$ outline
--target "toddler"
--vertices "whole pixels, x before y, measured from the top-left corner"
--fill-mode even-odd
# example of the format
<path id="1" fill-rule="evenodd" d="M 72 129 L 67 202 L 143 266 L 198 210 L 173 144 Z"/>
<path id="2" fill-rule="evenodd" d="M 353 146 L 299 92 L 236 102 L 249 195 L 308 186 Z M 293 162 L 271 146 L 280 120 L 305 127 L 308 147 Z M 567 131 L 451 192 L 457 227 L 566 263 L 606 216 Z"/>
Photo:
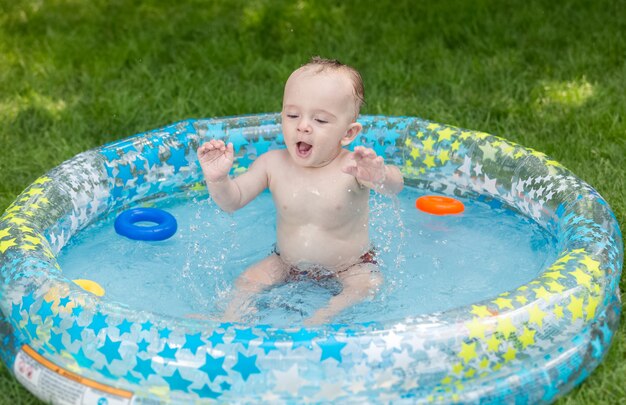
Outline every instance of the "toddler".
<path id="1" fill-rule="evenodd" d="M 266 258 L 246 269 L 235 282 L 234 295 L 223 315 L 223 321 L 239 321 L 251 308 L 246 308 L 254 295 L 267 288 L 303 276 L 315 279 L 335 277 L 342 283 L 342 291 L 305 321 L 306 325 L 323 324 L 344 309 L 374 294 L 382 279 L 370 241 L 368 227 L 370 190 L 385 194 L 396 194 L 403 188 L 403 179 L 398 167 L 388 165 L 371 149 L 359 146 L 352 152 L 346 149 L 363 128 L 357 121 L 364 94 L 361 76 L 356 70 L 335 60 L 316 58 L 290 74 L 285 86 L 282 110 L 282 127 L 286 149 L 270 151 L 259 156 L 246 172 L 235 178 L 228 177 L 234 158 L 233 145 L 219 140 L 212 140 L 200 146 L 197 152 L 209 193 L 217 205 L 225 211 L 232 212 L 246 205 L 268 187 L 277 210 L 275 250 Z"/>

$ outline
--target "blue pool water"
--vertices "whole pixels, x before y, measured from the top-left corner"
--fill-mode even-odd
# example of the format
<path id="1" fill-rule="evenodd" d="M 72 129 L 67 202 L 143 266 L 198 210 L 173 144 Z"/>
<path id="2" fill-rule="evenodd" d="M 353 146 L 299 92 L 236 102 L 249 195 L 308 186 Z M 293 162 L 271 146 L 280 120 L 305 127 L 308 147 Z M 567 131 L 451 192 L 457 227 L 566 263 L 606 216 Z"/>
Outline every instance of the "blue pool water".
<path id="1" fill-rule="evenodd" d="M 394 199 L 374 195 L 371 200 L 371 239 L 378 252 L 378 259 L 385 282 L 375 298 L 346 310 L 334 320 L 340 323 L 398 320 L 415 315 L 445 310 L 490 298 L 531 281 L 556 257 L 555 242 L 546 231 L 530 220 L 499 204 L 463 199 L 466 209 L 463 214 L 454 216 L 431 216 L 415 209 L 415 199 L 424 194 L 418 190 L 407 187 Z M 151 201 L 147 205 L 164 209 L 173 214 L 178 222 L 178 232 L 169 240 L 157 242 L 134 241 L 117 235 L 114 230 L 115 213 L 87 227 L 74 236 L 60 254 L 58 260 L 68 279 L 86 278 L 98 282 L 106 291 L 106 297 L 131 308 L 176 316 L 198 316 L 217 318 L 230 294 L 234 280 L 245 268 L 268 255 L 275 241 L 275 212 L 270 194 L 266 192 L 246 207 L 234 214 L 223 213 L 203 193 L 192 192 Z M 249 317 L 248 322 L 286 326 L 299 323 L 327 301 L 341 287 L 333 281 L 319 283 L 304 280 L 278 286 L 259 295 L 256 304 L 259 311 Z"/>

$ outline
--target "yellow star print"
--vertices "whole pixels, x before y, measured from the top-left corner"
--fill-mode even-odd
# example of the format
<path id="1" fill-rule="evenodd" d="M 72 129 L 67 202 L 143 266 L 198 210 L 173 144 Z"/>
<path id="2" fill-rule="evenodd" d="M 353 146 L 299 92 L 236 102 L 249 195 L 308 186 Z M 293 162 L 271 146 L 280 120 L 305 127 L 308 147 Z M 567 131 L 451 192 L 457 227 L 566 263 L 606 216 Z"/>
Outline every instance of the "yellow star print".
<path id="1" fill-rule="evenodd" d="M 546 160 L 546 165 L 550 166 L 559 167 L 563 167 L 561 163 L 555 160 Z"/>
<path id="2" fill-rule="evenodd" d="M 439 136 L 439 141 L 448 140 L 450 140 L 452 135 L 457 131 L 452 130 L 452 129 L 448 127 L 444 129 L 437 132 Z"/>
<path id="3" fill-rule="evenodd" d="M 27 235 L 24 238 L 25 241 L 29 242 L 34 245 L 40 245 L 41 243 L 41 238 Z"/>
<path id="4" fill-rule="evenodd" d="M 505 317 L 498 322 L 497 331 L 501 332 L 504 336 L 504 337 L 508 339 L 512 333 L 513 333 L 517 330 L 516 329 L 512 322 L 510 318 L 506 317 Z"/>
<path id="5" fill-rule="evenodd" d="M 588 274 L 582 271 L 582 269 L 578 268 L 574 271 L 569 273 L 570 275 L 574 276 L 578 284 L 587 287 L 587 289 L 591 289 L 591 283 L 592 277 Z"/>
<path id="6" fill-rule="evenodd" d="M 202 183 L 198 182 L 200 183 L 193 184 L 195 185 L 191 188 L 191 190 L 198 191 L 202 191 L 204 190 L 206 186 Z"/>
<path id="7" fill-rule="evenodd" d="M 564 291 L 565 287 L 556 281 L 553 281 L 546 283 L 550 289 L 550 291 L 556 293 L 562 293 L 560 292 Z"/>
<path id="8" fill-rule="evenodd" d="M 494 333 L 487 342 L 487 346 L 489 350 L 495 352 L 499 350 L 500 341 L 496 336 Z"/>
<path id="9" fill-rule="evenodd" d="M 434 159 L 434 156 L 430 155 L 429 154 L 423 161 L 425 165 L 429 168 L 436 166 Z"/>
<path id="10" fill-rule="evenodd" d="M 18 245 L 15 242 L 16 239 L 14 238 L 12 239 L 4 240 L 0 241 L 0 252 L 5 253 L 8 248 Z"/>
<path id="11" fill-rule="evenodd" d="M 510 347 L 505 353 L 503 356 L 503 357 L 506 363 L 507 362 L 514 360 L 516 356 L 516 350 L 512 347 Z"/>
<path id="12" fill-rule="evenodd" d="M 524 330 L 522 334 L 520 336 L 520 341 L 525 349 L 527 346 L 531 345 L 535 344 L 535 340 L 534 338 L 536 331 L 531 329 L 529 329 L 525 326 L 524 325 Z"/>
<path id="13" fill-rule="evenodd" d="M 433 150 L 433 146 L 435 143 L 435 141 L 431 138 L 429 137 L 423 141 L 423 150 L 426 151 L 431 151 Z"/>
<path id="14" fill-rule="evenodd" d="M 35 184 L 43 184 L 48 182 L 52 180 L 48 177 L 46 177 L 44 176 L 37 179 L 34 183 Z"/>
<path id="15" fill-rule="evenodd" d="M 557 280 L 561 278 L 565 278 L 565 276 L 559 271 L 551 271 L 543 274 L 542 277 L 547 278 L 551 278 L 555 280 Z"/>
<path id="16" fill-rule="evenodd" d="M 459 356 L 463 359 L 466 364 L 473 359 L 477 357 L 476 351 L 475 350 L 476 346 L 476 342 L 473 342 L 469 344 L 462 342 L 462 347 Z"/>
<path id="17" fill-rule="evenodd" d="M 546 156 L 545 154 L 537 151 L 533 149 L 529 149 L 531 150 L 531 155 L 543 160 L 545 160 Z"/>
<path id="18" fill-rule="evenodd" d="M 1 239 L 7 236 L 10 236 L 10 232 L 9 232 L 11 228 L 3 228 L 5 229 L 0 229 L 0 239 Z"/>
<path id="19" fill-rule="evenodd" d="M 22 225 L 28 221 L 24 218 L 14 217 L 9 220 L 9 222 L 10 222 L 17 225 Z"/>
<path id="20" fill-rule="evenodd" d="M 38 195 L 42 194 L 43 190 L 42 188 L 32 188 L 24 194 L 32 196 L 37 195 Z"/>
<path id="21" fill-rule="evenodd" d="M 5 215 L 7 214 L 13 213 L 13 212 L 17 211 L 22 207 L 19 205 L 14 204 L 16 203 L 12 203 L 5 211 Z M 7 215 L 7 219 L 8 217 L 8 215 Z"/>
<path id="22" fill-rule="evenodd" d="M 567 306 L 568 310 L 572 313 L 572 321 L 574 321 L 579 318 L 583 318 L 583 304 L 584 300 L 582 298 L 578 298 L 575 296 L 571 296 L 571 300 L 569 305 Z"/>
<path id="23" fill-rule="evenodd" d="M 495 300 L 491 301 L 494 303 L 501 309 L 507 308 L 512 309 L 514 309 L 514 306 L 512 304 L 512 300 L 510 299 L 500 297 Z"/>
<path id="24" fill-rule="evenodd" d="M 449 159 L 449 151 L 447 150 L 441 150 L 438 156 L 439 159 L 442 165 L 446 163 Z"/>
<path id="25" fill-rule="evenodd" d="M 523 305 L 527 303 L 528 301 L 527 297 L 523 295 L 519 295 L 521 296 L 517 296 L 515 300 L 521 304 Z"/>
<path id="26" fill-rule="evenodd" d="M 514 159 L 519 159 L 526 156 L 526 152 L 525 152 L 522 150 L 518 151 L 514 156 Z"/>
<path id="27" fill-rule="evenodd" d="M 599 267 L 600 263 L 597 261 L 593 259 L 589 255 L 585 255 L 581 261 L 579 262 L 585 265 L 594 275 L 598 275 L 598 276 L 602 275 L 602 272 Z"/>
<path id="28" fill-rule="evenodd" d="M 489 359 L 487 357 L 483 357 L 479 365 L 480 368 L 484 368 L 483 369 L 488 367 L 490 362 L 489 363 Z"/>
<path id="29" fill-rule="evenodd" d="M 553 312 L 558 319 L 559 319 L 563 318 L 564 314 L 563 311 L 563 307 L 555 304 Z"/>
<path id="30" fill-rule="evenodd" d="M 475 315 L 482 318 L 483 317 L 491 316 L 492 315 L 489 311 L 486 306 L 482 306 L 472 305 L 472 309 L 470 312 Z"/>
<path id="31" fill-rule="evenodd" d="M 547 314 L 545 312 L 541 311 L 537 305 L 533 305 L 529 310 L 529 322 L 537 324 L 540 328 L 542 327 L 542 323 L 544 318 Z"/>
<path id="32" fill-rule="evenodd" d="M 547 269 L 552 272 L 553 271 L 560 271 L 565 269 L 565 265 L 562 263 L 554 263 Z"/>
<path id="33" fill-rule="evenodd" d="M 480 318 L 473 318 L 472 321 L 465 324 L 466 328 L 470 331 L 469 336 L 471 338 L 477 338 L 484 339 L 485 337 L 485 326 L 481 321 L 480 323 Z"/>
<path id="34" fill-rule="evenodd" d="M 545 289 L 546 288 L 542 286 L 540 287 L 532 290 L 535 292 L 536 298 L 541 298 L 546 299 L 553 294 L 549 292 Z"/>
<path id="35" fill-rule="evenodd" d="M 586 320 L 592 320 L 595 315 L 596 310 L 600 300 L 598 297 L 590 296 L 588 299 L 588 303 L 585 309 L 587 314 L 586 316 Z"/>
<path id="36" fill-rule="evenodd" d="M 506 143 L 507 142 L 502 142 L 502 143 L 500 146 L 501 151 L 506 155 L 511 155 L 511 151 L 512 153 L 515 149 L 515 147 L 510 144 Z"/>
<path id="37" fill-rule="evenodd" d="M 557 260 L 556 263 L 566 263 L 572 260 L 574 260 L 574 258 L 572 255 L 573 252 L 568 252 Z"/>

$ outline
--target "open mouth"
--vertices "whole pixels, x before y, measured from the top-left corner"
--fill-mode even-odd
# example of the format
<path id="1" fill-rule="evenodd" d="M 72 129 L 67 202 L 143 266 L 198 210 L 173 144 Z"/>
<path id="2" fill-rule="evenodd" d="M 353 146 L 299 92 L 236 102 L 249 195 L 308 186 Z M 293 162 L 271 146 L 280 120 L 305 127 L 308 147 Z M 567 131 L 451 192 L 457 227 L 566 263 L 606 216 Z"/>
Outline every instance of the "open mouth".
<path id="1" fill-rule="evenodd" d="M 307 157 L 311 152 L 313 146 L 307 143 L 303 142 L 298 142 L 296 145 L 296 150 L 299 157 Z"/>

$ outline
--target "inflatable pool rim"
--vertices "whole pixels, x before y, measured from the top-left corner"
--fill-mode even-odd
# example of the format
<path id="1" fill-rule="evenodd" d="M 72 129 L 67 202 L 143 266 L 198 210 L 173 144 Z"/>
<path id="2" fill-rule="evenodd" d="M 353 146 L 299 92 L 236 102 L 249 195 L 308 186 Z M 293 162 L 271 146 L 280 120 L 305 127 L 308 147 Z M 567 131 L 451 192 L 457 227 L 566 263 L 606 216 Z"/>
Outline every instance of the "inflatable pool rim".
<path id="1" fill-rule="evenodd" d="M 0 319 L 1 357 L 23 385 L 44 400 L 60 401 L 43 383 L 58 378 L 87 394 L 122 400 L 133 398 L 174 402 L 217 398 L 224 401 L 297 400 L 321 401 L 352 400 L 379 401 L 390 400 L 462 402 L 550 402 L 584 380 L 603 358 L 617 329 L 621 308 L 618 288 L 623 259 L 622 239 L 615 216 L 599 194 L 558 163 L 543 154 L 495 136 L 410 117 L 360 116 L 364 130 L 357 143 L 372 147 L 388 161 L 401 167 L 407 184 L 441 194 L 474 198 L 486 204 L 514 209 L 541 225 L 557 239 L 560 255 L 532 282 L 464 308 L 385 322 L 346 325 L 332 324 L 316 328 L 276 328 L 269 325 L 242 325 L 173 318 L 140 311 L 88 293 L 64 277 L 55 257 L 72 236 L 97 219 L 163 195 L 184 191 L 202 182 L 194 151 L 203 142 L 216 136 L 234 142 L 237 158 L 233 173 L 240 174 L 255 157 L 269 149 L 283 147 L 279 114 L 259 115 L 183 121 L 79 154 L 33 182 L 0 217 Z M 39 383 L 24 371 L 25 364 L 38 373 Z"/>

